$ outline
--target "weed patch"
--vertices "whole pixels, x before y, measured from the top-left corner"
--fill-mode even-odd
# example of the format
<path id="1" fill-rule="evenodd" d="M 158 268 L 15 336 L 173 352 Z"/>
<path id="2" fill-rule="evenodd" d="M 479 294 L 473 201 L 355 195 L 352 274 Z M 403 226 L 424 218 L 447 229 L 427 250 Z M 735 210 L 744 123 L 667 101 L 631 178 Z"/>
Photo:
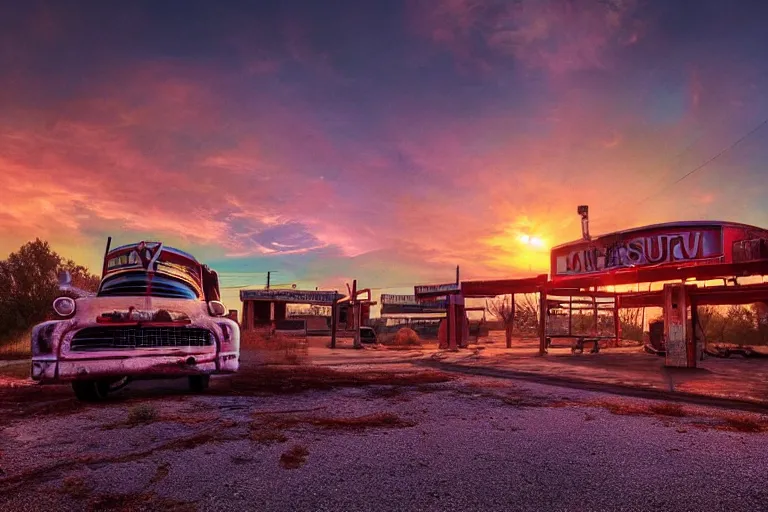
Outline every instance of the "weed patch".
<path id="1" fill-rule="evenodd" d="M 681 405 L 672 403 L 663 403 L 661 404 L 654 404 L 649 407 L 650 414 L 665 416 L 678 417 L 684 417 L 688 415 Z"/>
<path id="2" fill-rule="evenodd" d="M 254 429 L 250 432 L 250 439 L 255 442 L 262 444 L 281 443 L 287 442 L 288 439 L 286 435 L 279 431 L 267 427 Z"/>
<path id="3" fill-rule="evenodd" d="M 134 425 L 151 423 L 159 418 L 159 413 L 156 407 L 150 404 L 143 403 L 134 406 L 129 409 L 127 421 L 128 425 Z"/>
<path id="4" fill-rule="evenodd" d="M 162 510 L 165 512 L 194 512 L 198 510 L 197 505 L 191 502 L 186 502 L 158 496 L 156 493 L 148 492 L 140 492 L 142 493 L 122 494 L 104 494 L 95 496 L 89 501 L 88 510 L 95 512 L 126 512 L 138 510 Z"/>
<path id="5" fill-rule="evenodd" d="M 750 417 L 742 415 L 731 415 L 723 418 L 723 423 L 715 427 L 719 430 L 748 433 L 758 433 L 768 430 L 768 426 Z"/>
<path id="6" fill-rule="evenodd" d="M 293 416 L 259 414 L 250 427 L 250 439 L 255 442 L 263 444 L 280 443 L 286 442 L 288 438 L 283 431 L 288 429 L 305 426 L 326 430 L 335 430 L 358 431 L 371 428 L 403 428 L 415 426 L 414 422 L 404 420 L 394 413 L 375 413 L 369 415 L 350 417 L 322 416 L 313 415 Z"/>
<path id="7" fill-rule="evenodd" d="M 300 393 L 313 390 L 328 390 L 336 388 L 380 385 L 403 386 L 414 386 L 452 381 L 454 377 L 442 372 L 435 371 L 401 372 L 364 371 L 354 372 L 339 371 L 334 369 L 314 366 L 281 367 L 271 366 L 264 366 L 242 370 L 228 379 L 221 379 L 217 386 L 211 388 L 209 393 L 224 395 L 255 395 Z"/>
<path id="8" fill-rule="evenodd" d="M 155 474 L 150 481 L 151 484 L 155 484 L 165 479 L 169 475 L 170 465 L 167 463 L 161 463 L 156 469 Z"/>
<path id="9" fill-rule="evenodd" d="M 651 416 L 674 417 L 684 417 L 688 415 L 686 411 L 681 405 L 673 403 L 668 403 L 640 404 L 624 402 L 593 402 L 585 405 L 603 408 L 611 413 L 616 415 L 635 416 Z"/>
<path id="10" fill-rule="evenodd" d="M 359 430 L 369 428 L 396 428 L 413 427 L 415 423 L 403 420 L 397 415 L 393 413 L 377 413 L 358 417 L 323 417 L 307 418 L 304 422 L 315 427 L 327 429 L 352 430 Z"/>
<path id="11" fill-rule="evenodd" d="M 280 457 L 280 463 L 283 468 L 288 469 L 296 469 L 304 465 L 309 454 L 308 449 L 302 445 L 296 445 L 284 453 Z"/>
<path id="12" fill-rule="evenodd" d="M 66 477 L 62 482 L 61 488 L 58 490 L 63 494 L 65 494 L 75 499 L 83 499 L 90 495 L 91 489 L 81 477 Z"/>

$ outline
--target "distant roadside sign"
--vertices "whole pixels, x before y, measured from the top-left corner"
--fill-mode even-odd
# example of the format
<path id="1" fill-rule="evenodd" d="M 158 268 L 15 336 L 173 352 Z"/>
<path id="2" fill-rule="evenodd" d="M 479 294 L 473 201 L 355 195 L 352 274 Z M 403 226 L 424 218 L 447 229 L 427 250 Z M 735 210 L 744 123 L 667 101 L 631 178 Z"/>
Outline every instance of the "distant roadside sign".
<path id="1" fill-rule="evenodd" d="M 418 301 L 415 295 L 405 295 L 381 294 L 381 314 L 411 314 L 428 313 L 445 312 L 447 302 L 444 297 L 437 297 L 427 301 Z"/>
<path id="2" fill-rule="evenodd" d="M 417 300 L 421 300 L 459 293 L 461 292 L 460 283 L 454 283 L 431 285 L 414 286 L 415 297 Z"/>
<path id="3" fill-rule="evenodd" d="M 264 301 L 281 302 L 301 304 L 326 305 L 332 305 L 334 301 L 339 300 L 345 296 L 334 291 L 317 291 L 287 290 L 272 289 L 268 290 L 240 290 L 240 297 L 241 301 L 251 300 Z"/>

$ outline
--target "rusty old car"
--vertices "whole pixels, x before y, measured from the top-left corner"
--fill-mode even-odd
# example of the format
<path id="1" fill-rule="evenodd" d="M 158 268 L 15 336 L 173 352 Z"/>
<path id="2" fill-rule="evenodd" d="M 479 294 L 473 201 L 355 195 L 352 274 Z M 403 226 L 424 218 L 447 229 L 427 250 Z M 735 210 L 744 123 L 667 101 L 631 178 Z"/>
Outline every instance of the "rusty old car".
<path id="1" fill-rule="evenodd" d="M 221 302 L 217 273 L 184 251 L 165 246 L 159 242 L 142 242 L 110 249 L 108 241 L 98 292 L 89 294 L 73 288 L 69 274 L 59 275 L 60 289 L 66 292 L 54 301 L 53 308 L 59 318 L 36 325 L 32 333 L 32 378 L 41 383 L 71 383 L 77 399 L 97 402 L 132 380 L 177 377 L 186 377 L 193 392 L 208 388 L 210 374 L 235 373 L 239 367 L 240 330 L 238 323 L 226 317 L 227 311 Z"/>

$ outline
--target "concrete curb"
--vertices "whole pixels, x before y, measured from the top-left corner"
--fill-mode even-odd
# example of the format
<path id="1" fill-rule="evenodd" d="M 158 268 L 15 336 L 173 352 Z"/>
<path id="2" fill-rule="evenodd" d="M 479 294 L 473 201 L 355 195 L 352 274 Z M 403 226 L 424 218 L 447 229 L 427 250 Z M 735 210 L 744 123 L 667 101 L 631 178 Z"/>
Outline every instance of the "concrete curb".
<path id="1" fill-rule="evenodd" d="M 656 400 L 683 402 L 687 404 L 745 411 L 763 414 L 768 414 L 768 402 L 722 398 L 677 391 L 666 391 L 650 388 L 563 377 L 513 370 L 504 370 L 482 367 L 468 366 L 452 363 L 447 363 L 431 360 L 412 361 L 412 364 L 465 374 L 527 381 L 539 384 L 640 398 Z"/>

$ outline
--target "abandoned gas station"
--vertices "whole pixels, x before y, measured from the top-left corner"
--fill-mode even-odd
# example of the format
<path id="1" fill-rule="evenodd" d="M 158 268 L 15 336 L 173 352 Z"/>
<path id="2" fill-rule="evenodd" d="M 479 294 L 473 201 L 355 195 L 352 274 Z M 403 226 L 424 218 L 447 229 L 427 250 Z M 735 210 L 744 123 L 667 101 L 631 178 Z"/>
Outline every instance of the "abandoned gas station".
<path id="1" fill-rule="evenodd" d="M 368 323 L 370 316 L 370 308 L 377 303 L 372 300 L 370 289 L 357 290 L 355 280 L 348 296 L 333 291 L 282 289 L 272 289 L 240 290 L 240 299 L 243 304 L 241 326 L 242 331 L 267 330 L 272 325 L 287 319 L 289 305 L 306 305 L 327 307 L 331 309 L 330 327 L 323 316 L 313 318 L 315 325 L 308 321 L 308 331 L 315 331 L 321 334 L 330 334 L 332 339 L 331 344 L 335 346 L 337 330 L 354 331 L 355 343 L 359 345 L 359 327 Z"/>
<path id="2" fill-rule="evenodd" d="M 621 325 L 618 316 L 619 309 L 657 307 L 663 310 L 663 351 L 666 366 L 695 368 L 704 344 L 699 326 L 697 307 L 707 305 L 737 305 L 768 301 L 768 284 L 740 284 L 739 278 L 768 275 L 768 230 L 731 222 L 678 222 L 642 227 L 595 237 L 589 236 L 587 207 L 579 207 L 582 220 L 582 239 L 555 247 L 550 252 L 550 273 L 521 279 L 465 281 L 446 284 L 414 287 L 415 298 L 420 301 L 434 301 L 442 297 L 447 303 L 446 341 L 448 348 L 455 349 L 465 345 L 465 299 L 512 295 L 512 308 L 517 294 L 539 294 L 539 354 L 546 355 L 553 338 L 570 338 L 574 340 L 573 348 L 583 350 L 585 343 L 592 343 L 596 352 L 602 339 L 621 339 Z M 591 310 L 595 324 L 590 335 L 574 334 L 572 323 L 574 311 Z M 600 336 L 597 321 L 612 316 L 613 333 Z M 647 291 L 618 292 L 616 286 L 649 284 Z M 707 282 L 722 280 L 722 285 L 706 286 Z M 653 283 L 661 285 L 659 290 L 650 290 Z M 567 317 L 567 323 L 554 320 Z"/>

